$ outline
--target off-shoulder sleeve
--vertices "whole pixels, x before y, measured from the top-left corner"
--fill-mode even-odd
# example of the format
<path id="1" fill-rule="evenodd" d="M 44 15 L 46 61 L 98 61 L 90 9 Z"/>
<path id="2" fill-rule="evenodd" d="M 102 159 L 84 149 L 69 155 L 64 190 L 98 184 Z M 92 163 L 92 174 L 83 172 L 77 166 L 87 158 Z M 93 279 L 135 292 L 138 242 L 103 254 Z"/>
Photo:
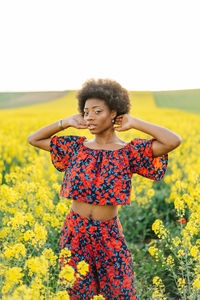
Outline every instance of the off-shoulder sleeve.
<path id="1" fill-rule="evenodd" d="M 148 178 L 154 180 L 159 181 L 163 178 L 167 168 L 168 162 L 168 154 L 165 154 L 161 156 L 155 157 L 153 159 L 152 148 L 152 144 L 154 140 L 157 140 L 155 138 L 149 139 L 142 139 L 136 138 L 131 141 L 130 146 L 130 164 L 132 173 L 136 173 L 140 175 Z"/>
<path id="2" fill-rule="evenodd" d="M 66 136 L 58 136 L 56 135 L 51 138 L 50 143 L 50 152 L 51 160 L 56 169 L 61 172 L 65 171 L 69 163 L 71 157 L 76 147 L 78 142 L 80 141 L 81 137 L 77 136 L 70 136 L 72 135 Z"/>

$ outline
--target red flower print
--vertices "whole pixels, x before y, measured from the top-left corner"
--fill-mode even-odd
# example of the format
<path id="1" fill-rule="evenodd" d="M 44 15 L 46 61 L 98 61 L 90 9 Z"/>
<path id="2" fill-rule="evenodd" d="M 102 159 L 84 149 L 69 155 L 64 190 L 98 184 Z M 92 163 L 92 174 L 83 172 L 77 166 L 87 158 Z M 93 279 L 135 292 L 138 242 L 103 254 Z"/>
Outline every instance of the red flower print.
<path id="1" fill-rule="evenodd" d="M 182 218 L 178 220 L 178 224 L 179 223 L 185 224 L 187 222 L 185 218 Z"/>
<path id="2" fill-rule="evenodd" d="M 152 159 L 152 141 L 155 139 L 145 139 L 135 138 L 127 146 L 116 151 L 105 152 L 97 149 L 92 149 L 83 147 L 83 141 L 87 138 L 74 135 L 60 136 L 55 136 L 51 137 L 50 146 L 50 151 L 52 162 L 59 172 L 65 171 L 59 195 L 66 198 L 97 205 L 125 205 L 130 204 L 131 186 L 131 180 L 133 173 L 135 173 L 153 180 L 160 181 L 163 177 L 167 168 L 168 156 L 167 154 Z"/>
<path id="3" fill-rule="evenodd" d="M 153 165 L 156 171 L 160 168 L 162 168 L 162 164 L 163 165 L 161 161 L 160 162 L 160 157 L 155 157 L 153 160 Z"/>

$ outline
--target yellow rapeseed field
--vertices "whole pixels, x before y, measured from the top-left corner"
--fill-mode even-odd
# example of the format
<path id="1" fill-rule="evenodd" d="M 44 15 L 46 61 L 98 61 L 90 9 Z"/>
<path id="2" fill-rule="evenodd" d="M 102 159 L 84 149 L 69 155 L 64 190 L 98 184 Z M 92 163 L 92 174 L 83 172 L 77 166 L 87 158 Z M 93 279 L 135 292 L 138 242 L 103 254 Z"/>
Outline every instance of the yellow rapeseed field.
<path id="1" fill-rule="evenodd" d="M 47 103 L 9 110 L 0 110 L 0 200 L 0 241 L 1 245 L 0 264 L 0 296 L 2 300 L 17 299 L 56 299 L 54 300 L 69 299 L 67 292 L 62 288 L 62 280 L 72 286 L 76 276 L 85 276 L 88 270 L 87 264 L 83 260 L 78 267 L 78 274 L 74 274 L 74 269 L 68 266 L 60 272 L 58 265 L 58 240 L 60 230 L 71 205 L 71 199 L 60 198 L 59 193 L 63 175 L 55 169 L 51 162 L 49 152 L 31 146 L 27 141 L 27 136 L 42 127 L 78 112 L 75 92 L 71 91 L 68 95 L 57 100 Z M 149 253 L 155 258 L 155 263 L 160 260 L 164 266 L 170 270 L 175 279 L 177 291 L 182 299 L 197 299 L 200 291 L 200 157 L 200 116 L 193 114 L 173 109 L 163 109 L 155 107 L 151 92 L 136 92 L 131 94 L 131 101 L 132 105 L 130 114 L 136 117 L 155 124 L 166 127 L 182 137 L 182 145 L 169 154 L 169 160 L 167 172 L 163 180 L 170 189 L 170 195 L 164 198 L 167 203 L 173 202 L 177 215 L 177 224 L 176 237 L 159 218 L 152 225 L 152 229 L 159 239 L 150 241 Z M 139 176 L 133 176 L 132 206 L 136 202 L 142 207 L 151 202 L 151 198 L 154 194 L 153 181 Z M 152 284 L 154 288 L 153 299 L 165 299 L 165 288 L 160 277 L 155 275 Z M 145 138 L 152 138 L 143 133 L 133 129 L 125 132 L 117 132 L 118 136 L 126 142 L 136 137 Z M 59 135 L 84 135 L 89 139 L 94 137 L 88 130 L 82 129 L 69 128 L 56 134 Z M 60 254 L 70 260 L 70 251 L 66 250 Z M 100 295 L 93 299 L 105 299 Z"/>

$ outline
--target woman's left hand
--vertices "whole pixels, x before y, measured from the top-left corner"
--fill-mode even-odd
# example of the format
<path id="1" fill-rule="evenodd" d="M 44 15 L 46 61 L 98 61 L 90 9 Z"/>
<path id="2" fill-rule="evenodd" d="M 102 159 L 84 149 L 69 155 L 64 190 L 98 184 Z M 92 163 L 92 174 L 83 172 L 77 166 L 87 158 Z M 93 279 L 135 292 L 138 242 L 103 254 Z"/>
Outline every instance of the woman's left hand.
<path id="1" fill-rule="evenodd" d="M 133 128 L 133 117 L 131 115 L 127 114 L 123 114 L 118 116 L 117 117 L 115 121 L 115 124 L 113 125 L 119 125 L 116 127 L 114 127 L 115 130 L 120 131 L 125 131 Z"/>

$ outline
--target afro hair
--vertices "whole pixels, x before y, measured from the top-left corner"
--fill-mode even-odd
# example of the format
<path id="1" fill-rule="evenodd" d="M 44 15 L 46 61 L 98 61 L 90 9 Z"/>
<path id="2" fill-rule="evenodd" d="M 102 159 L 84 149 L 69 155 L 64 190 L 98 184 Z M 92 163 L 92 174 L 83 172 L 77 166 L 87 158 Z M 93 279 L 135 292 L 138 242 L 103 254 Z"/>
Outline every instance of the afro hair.
<path id="1" fill-rule="evenodd" d="M 117 113 L 116 117 L 123 114 L 129 113 L 130 109 L 130 101 L 128 91 L 124 88 L 117 82 L 113 80 L 109 79 L 95 79 L 91 78 L 93 79 L 89 79 L 83 84 L 81 89 L 77 91 L 76 97 L 78 100 L 78 109 L 80 113 L 84 116 L 84 109 L 85 103 L 87 99 L 95 98 L 104 100 L 110 109 L 111 110 L 115 110 Z"/>

